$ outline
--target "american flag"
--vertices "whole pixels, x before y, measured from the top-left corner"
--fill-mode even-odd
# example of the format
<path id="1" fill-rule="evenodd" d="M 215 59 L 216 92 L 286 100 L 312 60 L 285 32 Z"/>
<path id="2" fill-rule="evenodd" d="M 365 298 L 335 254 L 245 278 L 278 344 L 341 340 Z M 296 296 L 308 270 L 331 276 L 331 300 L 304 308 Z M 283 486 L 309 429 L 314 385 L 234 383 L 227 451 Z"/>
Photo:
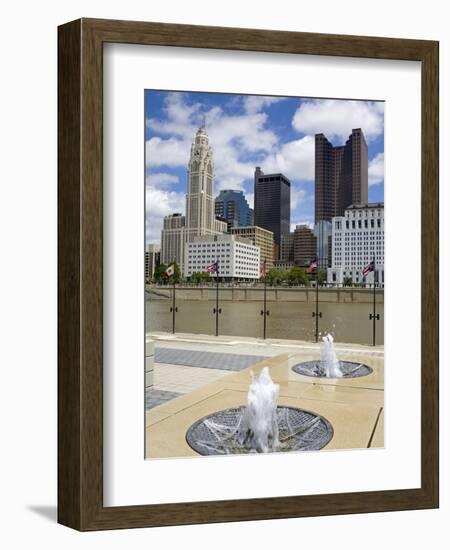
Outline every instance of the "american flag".
<path id="1" fill-rule="evenodd" d="M 265 259 L 261 267 L 261 276 L 266 276 L 268 271 L 267 268 L 267 263 L 266 259 Z"/>
<path id="2" fill-rule="evenodd" d="M 314 258 L 310 264 L 307 269 L 307 272 L 311 273 L 312 272 L 317 269 L 317 258 Z"/>
<path id="3" fill-rule="evenodd" d="M 366 277 L 369 273 L 374 271 L 375 269 L 375 262 L 373 259 L 370 263 L 363 268 L 362 273 L 363 277 Z"/>
<path id="4" fill-rule="evenodd" d="M 218 274 L 219 267 L 219 263 L 218 261 L 214 262 L 214 263 L 207 267 L 207 272 L 210 273 L 216 273 Z"/>

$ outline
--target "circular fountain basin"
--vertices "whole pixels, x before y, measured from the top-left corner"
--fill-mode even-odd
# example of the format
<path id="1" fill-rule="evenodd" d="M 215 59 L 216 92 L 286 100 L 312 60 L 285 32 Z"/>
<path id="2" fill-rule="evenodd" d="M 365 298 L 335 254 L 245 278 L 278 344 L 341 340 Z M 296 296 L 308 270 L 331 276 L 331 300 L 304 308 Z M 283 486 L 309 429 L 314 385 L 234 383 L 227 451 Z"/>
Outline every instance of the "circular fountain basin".
<path id="1" fill-rule="evenodd" d="M 327 376 L 325 367 L 323 365 L 322 361 L 318 360 L 314 360 L 312 361 L 307 361 L 297 364 L 292 367 L 293 371 L 300 375 L 312 377 L 331 378 Z M 364 364 L 348 361 L 339 361 L 340 369 L 342 373 L 342 378 L 354 378 L 366 376 L 373 372 L 372 368 Z"/>
<path id="2" fill-rule="evenodd" d="M 246 407 L 230 408 L 213 413 L 198 420 L 189 428 L 186 434 L 186 441 L 193 450 L 202 455 L 250 454 L 257 451 L 239 442 L 239 426 Z M 279 445 L 270 452 L 306 451 L 319 450 L 326 446 L 333 437 L 333 428 L 329 421 L 325 418 L 312 412 L 298 408 L 282 406 L 278 406 L 276 411 L 279 431 Z"/>

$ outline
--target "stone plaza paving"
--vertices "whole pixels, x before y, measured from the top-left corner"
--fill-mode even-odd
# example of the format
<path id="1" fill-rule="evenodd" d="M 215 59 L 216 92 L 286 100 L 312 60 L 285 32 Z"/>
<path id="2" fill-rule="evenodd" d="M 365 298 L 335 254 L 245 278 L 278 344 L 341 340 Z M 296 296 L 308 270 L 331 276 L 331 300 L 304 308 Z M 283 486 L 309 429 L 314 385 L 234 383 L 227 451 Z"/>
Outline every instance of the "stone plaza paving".
<path id="1" fill-rule="evenodd" d="M 188 349 L 176 349 L 159 346 L 155 348 L 155 362 L 176 365 L 180 365 L 204 368 L 211 368 L 223 370 L 239 371 L 244 369 L 268 358 L 268 357 L 260 355 L 245 355 L 234 353 L 222 353 L 207 351 L 200 351 Z"/>
<path id="2" fill-rule="evenodd" d="M 232 353 L 224 353 L 186 349 L 173 349 L 158 345 L 155 350 L 155 383 L 153 389 L 147 389 L 145 401 L 146 409 L 152 408 L 208 383 L 219 379 L 226 375 L 227 371 L 236 372 L 252 366 L 262 361 L 268 357 L 257 355 L 251 355 Z"/>
<path id="3" fill-rule="evenodd" d="M 349 379 L 330 379 L 305 377 L 292 371 L 292 366 L 299 362 L 317 359 L 320 355 L 319 344 L 294 341 L 198 336 L 186 334 L 151 333 L 151 337 L 155 340 L 155 367 L 154 388 L 146 395 L 146 458 L 157 458 L 199 456 L 187 445 L 185 436 L 187 429 L 201 417 L 226 408 L 245 405 L 252 371 L 256 374 L 265 366 L 269 367 L 271 377 L 280 387 L 279 405 L 292 406 L 313 411 L 329 420 L 333 426 L 334 436 L 325 449 L 352 449 L 384 446 L 384 350 L 382 346 L 373 347 L 349 344 L 335 345 L 339 359 L 364 363 L 372 367 L 373 372 L 365 377 Z M 159 363 L 161 359 L 178 363 Z"/>

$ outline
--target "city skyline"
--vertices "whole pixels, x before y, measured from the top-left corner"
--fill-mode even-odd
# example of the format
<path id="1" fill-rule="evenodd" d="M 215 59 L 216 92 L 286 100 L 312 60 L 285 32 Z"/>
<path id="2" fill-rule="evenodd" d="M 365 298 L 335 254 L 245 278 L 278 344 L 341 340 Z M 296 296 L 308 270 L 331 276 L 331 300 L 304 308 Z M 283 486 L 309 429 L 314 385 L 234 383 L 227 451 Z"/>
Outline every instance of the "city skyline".
<path id="1" fill-rule="evenodd" d="M 264 172 L 282 172 L 292 181 L 291 198 L 291 230 L 298 224 L 313 225 L 314 217 L 314 134 L 323 132 L 333 145 L 343 145 L 354 127 L 362 127 L 367 140 L 369 151 L 369 202 L 384 201 L 384 106 L 383 102 L 250 96 L 224 94 L 145 91 L 146 140 L 146 243 L 160 244 L 160 231 L 164 215 L 175 212 L 185 213 L 185 195 L 187 188 L 187 166 L 193 135 L 205 120 L 215 159 L 215 197 L 224 189 L 242 189 L 252 209 L 253 205 L 253 178 L 255 167 L 260 165 Z"/>

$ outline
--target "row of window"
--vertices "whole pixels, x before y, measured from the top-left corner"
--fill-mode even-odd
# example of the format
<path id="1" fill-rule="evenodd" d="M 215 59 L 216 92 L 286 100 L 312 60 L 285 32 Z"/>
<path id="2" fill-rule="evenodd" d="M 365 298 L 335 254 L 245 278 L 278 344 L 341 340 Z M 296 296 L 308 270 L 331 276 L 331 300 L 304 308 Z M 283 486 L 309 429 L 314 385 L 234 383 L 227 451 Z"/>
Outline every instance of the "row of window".
<path id="1" fill-rule="evenodd" d="M 347 210 L 346 213 L 346 217 L 352 217 L 354 218 L 359 217 L 357 218 L 366 217 L 379 216 L 383 213 L 383 209 L 372 209 L 368 210 Z"/>
<path id="2" fill-rule="evenodd" d="M 369 221 L 370 223 L 370 228 L 381 228 L 382 224 L 381 223 L 382 220 L 379 218 L 376 219 L 372 218 L 370 220 L 366 219 L 362 220 L 361 219 L 357 220 L 345 220 L 345 228 L 348 229 L 352 228 L 353 229 L 357 229 L 355 228 L 362 229 L 364 225 L 365 229 L 369 228 Z M 342 222 L 338 219 L 335 223 L 335 230 L 342 230 Z"/>

